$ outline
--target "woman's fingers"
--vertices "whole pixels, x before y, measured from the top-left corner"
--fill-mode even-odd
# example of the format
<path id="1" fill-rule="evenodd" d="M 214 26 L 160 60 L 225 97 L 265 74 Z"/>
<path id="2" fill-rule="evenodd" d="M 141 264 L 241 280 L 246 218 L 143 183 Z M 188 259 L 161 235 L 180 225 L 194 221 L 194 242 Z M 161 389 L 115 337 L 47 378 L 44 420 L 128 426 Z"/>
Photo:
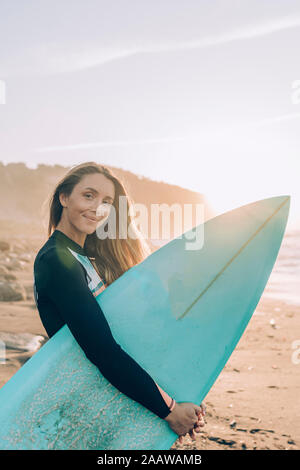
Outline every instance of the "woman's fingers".
<path id="1" fill-rule="evenodd" d="M 194 425 L 200 426 L 198 425 L 203 426 L 205 425 L 204 417 L 201 413 L 200 415 L 199 413 L 197 423 Z"/>
<path id="2" fill-rule="evenodd" d="M 206 425 L 205 424 L 203 417 L 200 415 L 199 415 L 197 423 L 196 423 L 194 428 L 196 432 L 200 432 L 202 427 Z"/>
<path id="3" fill-rule="evenodd" d="M 188 433 L 192 440 L 195 441 L 197 436 L 195 434 L 200 432 L 202 427 L 205 425 L 204 419 L 203 415 L 204 417 L 206 410 L 206 406 L 203 404 L 201 404 L 201 412 L 197 412 L 198 419 L 194 426 Z M 179 439 L 180 445 L 183 441 L 184 436 L 182 434 L 180 437 L 179 435 Z"/>
<path id="4" fill-rule="evenodd" d="M 201 427 L 205 426 L 205 421 L 202 419 L 198 421 L 197 426 L 201 426 Z"/>
<path id="5" fill-rule="evenodd" d="M 201 430 L 198 426 L 197 428 L 194 428 L 187 433 L 186 432 L 186 436 L 188 433 L 189 435 L 193 441 L 196 441 L 196 437 L 197 437 L 195 433 L 200 431 Z M 179 439 L 180 445 L 183 441 L 184 436 L 179 436 Z"/>
<path id="6" fill-rule="evenodd" d="M 202 410 L 202 415 L 205 415 L 206 413 L 206 405 L 203 403 L 201 403 L 200 407 Z"/>
<path id="7" fill-rule="evenodd" d="M 200 432 L 201 430 L 201 426 L 204 426 L 202 425 L 204 424 L 200 425 L 199 421 L 195 426 L 195 428 L 194 428 L 196 432 Z"/>

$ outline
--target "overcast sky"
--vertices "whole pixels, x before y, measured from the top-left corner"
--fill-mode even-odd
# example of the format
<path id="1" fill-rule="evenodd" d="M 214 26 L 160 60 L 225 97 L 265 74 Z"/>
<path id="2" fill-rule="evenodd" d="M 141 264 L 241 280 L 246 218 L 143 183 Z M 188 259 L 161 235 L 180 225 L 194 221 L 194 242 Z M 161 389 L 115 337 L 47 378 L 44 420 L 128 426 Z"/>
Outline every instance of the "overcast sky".
<path id="1" fill-rule="evenodd" d="M 157 180 L 169 182 L 205 193 L 218 212 L 269 196 L 292 194 L 291 222 L 300 224 L 300 66 L 299 57 L 300 35 L 300 1 L 278 0 L 217 0 L 59 1 L 0 1 L 0 79 L 5 86 L 5 104 L 0 104 L 0 160 L 4 162 L 22 161 L 32 168 L 38 163 L 69 165 L 89 160 L 121 167 Z"/>

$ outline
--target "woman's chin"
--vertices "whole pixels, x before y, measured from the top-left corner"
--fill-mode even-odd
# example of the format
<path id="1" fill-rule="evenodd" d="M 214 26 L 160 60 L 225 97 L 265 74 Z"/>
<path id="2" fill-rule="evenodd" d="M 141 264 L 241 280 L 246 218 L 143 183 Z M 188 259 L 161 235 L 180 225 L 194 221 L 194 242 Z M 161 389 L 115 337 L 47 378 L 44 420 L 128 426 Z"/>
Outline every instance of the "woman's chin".
<path id="1" fill-rule="evenodd" d="M 95 232 L 96 230 L 96 226 L 92 227 L 85 227 L 85 232 L 88 236 L 89 235 Z"/>

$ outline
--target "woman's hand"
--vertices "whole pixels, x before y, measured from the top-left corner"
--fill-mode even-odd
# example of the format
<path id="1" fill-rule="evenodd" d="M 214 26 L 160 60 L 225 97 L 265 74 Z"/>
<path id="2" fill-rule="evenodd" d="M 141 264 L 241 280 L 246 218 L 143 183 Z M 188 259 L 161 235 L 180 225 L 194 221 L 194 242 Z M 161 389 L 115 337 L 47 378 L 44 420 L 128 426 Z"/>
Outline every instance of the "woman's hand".
<path id="1" fill-rule="evenodd" d="M 178 403 L 177 401 L 174 408 L 165 419 L 173 431 L 180 436 L 179 438 L 179 442 L 182 443 L 183 436 L 187 433 L 189 433 L 192 440 L 195 440 L 195 432 L 199 432 L 204 425 L 204 421 L 203 416 L 205 415 L 206 409 L 204 403 L 199 406 L 193 403 L 188 402 L 184 402 Z"/>

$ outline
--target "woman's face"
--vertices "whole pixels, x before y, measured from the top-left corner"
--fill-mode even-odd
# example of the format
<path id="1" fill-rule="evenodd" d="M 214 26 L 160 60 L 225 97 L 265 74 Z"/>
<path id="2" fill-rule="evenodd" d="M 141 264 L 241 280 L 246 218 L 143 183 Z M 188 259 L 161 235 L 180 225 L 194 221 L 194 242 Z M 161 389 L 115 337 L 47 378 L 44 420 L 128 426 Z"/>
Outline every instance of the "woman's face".
<path id="1" fill-rule="evenodd" d="M 93 174 L 85 175 L 78 184 L 74 186 L 72 193 L 68 196 L 61 194 L 60 199 L 61 204 L 65 207 L 64 211 L 69 223 L 76 229 L 81 232 L 88 234 L 94 233 L 97 227 L 108 215 L 108 213 L 104 215 L 98 215 L 102 213 L 102 207 L 108 206 L 108 212 L 114 200 L 115 192 L 114 183 L 103 174 L 95 173 Z"/>

